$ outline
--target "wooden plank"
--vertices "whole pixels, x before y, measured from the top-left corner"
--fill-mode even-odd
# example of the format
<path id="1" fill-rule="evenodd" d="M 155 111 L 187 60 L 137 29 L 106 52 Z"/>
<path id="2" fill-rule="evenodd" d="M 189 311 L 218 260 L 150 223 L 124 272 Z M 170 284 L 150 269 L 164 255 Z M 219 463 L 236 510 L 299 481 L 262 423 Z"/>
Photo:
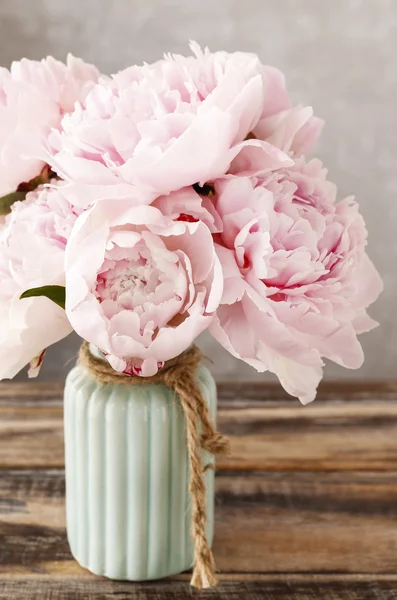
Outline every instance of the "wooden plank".
<path id="1" fill-rule="evenodd" d="M 189 584 L 177 581 L 150 582 L 143 584 L 124 582 L 115 582 L 99 579 L 94 581 L 84 582 L 78 580 L 46 581 L 21 581 L 17 579 L 12 581 L 0 581 L 0 600 L 117 600 L 192 600 L 192 598 L 208 598 L 220 600 L 334 600 L 392 600 L 397 598 L 397 589 L 394 581 L 355 581 L 351 582 L 335 581 L 296 581 L 288 576 L 279 581 L 231 581 L 223 582 L 216 588 L 201 593 L 190 588 Z"/>
<path id="2" fill-rule="evenodd" d="M 229 571 L 285 572 L 345 572 L 396 573 L 397 559 L 397 473 L 385 473 L 336 472 L 332 473 L 286 473 L 228 474 L 217 478 L 217 498 L 219 509 L 216 531 L 215 551 L 226 564 Z"/>
<path id="3" fill-rule="evenodd" d="M 326 402 L 320 401 L 304 407 L 269 406 L 261 408 L 227 409 L 219 409 L 218 420 L 220 430 L 230 437 L 232 448 L 231 457 L 227 459 L 220 457 L 217 462 L 218 469 L 264 470 L 285 471 L 329 470 L 397 470 L 397 401 L 388 401 L 372 402 L 351 400 L 347 402 Z"/>
<path id="4" fill-rule="evenodd" d="M 221 404 L 218 413 L 218 428 L 231 439 L 232 452 L 230 459 L 218 458 L 218 470 L 263 470 L 286 471 L 327 470 L 397 470 L 397 400 L 380 400 L 376 402 L 365 399 L 345 402 L 320 400 L 305 407 L 296 405 L 274 404 L 238 406 Z M 0 469 L 53 468 L 64 468 L 62 406 L 44 402 L 37 406 L 14 403 L 0 406 Z"/>
<path id="5" fill-rule="evenodd" d="M 0 399 L 2 403 L 23 403 L 27 401 L 35 402 L 49 400 L 56 400 L 60 402 L 63 394 L 64 382 L 60 381 L 52 382 L 45 382 L 33 380 L 28 382 L 6 381 L 0 382 Z"/>
<path id="6" fill-rule="evenodd" d="M 220 573 L 354 573 L 395 574 L 397 561 L 397 473 L 365 473 L 361 472 L 315 473 L 225 473 L 216 478 L 216 529 L 214 552 Z M 64 479 L 61 471 L 2 472 L 0 479 L 0 579 L 4 574 L 19 576 L 35 574 L 61 576 L 73 579 L 86 573 L 71 559 L 65 533 Z"/>
<path id="7" fill-rule="evenodd" d="M 316 401 L 328 401 L 367 400 L 372 401 L 397 399 L 397 381 L 328 381 L 320 384 Z M 284 391 L 280 384 L 271 382 L 233 382 L 221 381 L 217 383 L 219 402 L 226 404 L 231 402 L 236 404 L 273 403 L 273 402 L 299 405 L 299 402 Z M 36 406 L 41 403 L 62 403 L 64 383 L 60 381 L 43 382 L 43 381 L 32 380 L 28 382 L 0 381 L 0 403 L 5 405 L 12 404 L 27 404 L 32 403 Z"/>
<path id="8" fill-rule="evenodd" d="M 397 381 L 359 381 L 324 381 L 319 384 L 316 402 L 337 402 L 355 400 L 365 401 L 397 400 Z M 257 381 L 253 382 L 229 382 L 217 382 L 219 402 L 225 404 L 229 402 L 236 404 L 271 403 L 301 406 L 299 401 L 286 393 L 279 383 Z"/>
<path id="9" fill-rule="evenodd" d="M 64 452 L 62 408 L 58 406 L 38 407 L 17 405 L 9 407 L 0 406 L 0 468 L 45 468 L 57 467 L 64 468 Z"/>

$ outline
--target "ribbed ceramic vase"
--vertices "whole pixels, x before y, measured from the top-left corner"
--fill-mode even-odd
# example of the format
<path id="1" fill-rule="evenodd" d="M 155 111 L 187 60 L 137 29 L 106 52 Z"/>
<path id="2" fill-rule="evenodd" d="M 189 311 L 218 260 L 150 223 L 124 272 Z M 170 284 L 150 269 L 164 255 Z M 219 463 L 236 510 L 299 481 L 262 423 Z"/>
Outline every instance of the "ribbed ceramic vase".
<path id="1" fill-rule="evenodd" d="M 188 488 L 189 471 L 184 414 L 178 400 L 172 391 L 160 384 L 129 386 L 96 382 L 83 367 L 78 365 L 69 374 L 66 381 L 64 401 L 67 532 L 72 554 L 81 565 L 95 574 L 115 579 L 139 581 L 162 578 L 189 569 L 193 561 L 193 545 L 191 535 L 191 500 Z M 211 417 L 215 422 L 216 406 L 216 385 L 206 366 L 200 366 L 197 373 L 198 382 L 209 407 Z M 212 543 L 214 516 L 214 472 L 210 468 L 205 474 L 207 493 L 207 537 Z M 203 451 L 202 456 L 203 466 L 211 461 L 212 457 Z"/>

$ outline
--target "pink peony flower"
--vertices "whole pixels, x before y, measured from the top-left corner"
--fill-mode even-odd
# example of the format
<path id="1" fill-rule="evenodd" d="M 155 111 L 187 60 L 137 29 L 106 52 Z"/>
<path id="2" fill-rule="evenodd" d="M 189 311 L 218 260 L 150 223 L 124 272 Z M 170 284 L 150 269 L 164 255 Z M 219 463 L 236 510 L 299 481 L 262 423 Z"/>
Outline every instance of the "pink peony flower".
<path id="1" fill-rule="evenodd" d="M 198 335 L 209 326 L 222 294 L 223 278 L 209 229 L 202 222 L 172 221 L 153 206 L 135 206 L 132 200 L 101 200 L 80 216 L 72 232 L 66 252 L 66 311 L 71 324 L 78 334 L 100 349 L 106 356 L 114 369 L 132 375 L 150 376 L 156 373 L 163 363 L 187 349 Z"/>
<path id="2" fill-rule="evenodd" d="M 81 201 L 85 208 L 107 188 L 106 197 L 128 197 L 130 184 L 146 191 L 148 200 L 197 183 L 201 185 L 226 173 L 235 160 L 248 148 L 255 149 L 260 172 L 264 173 L 293 164 L 290 155 L 307 151 L 320 133 L 321 122 L 313 118 L 311 108 L 291 107 L 282 74 L 275 69 L 261 65 L 257 56 L 251 54 L 202 51 L 193 43 L 194 57 L 170 56 L 151 65 L 131 67 L 96 85 L 87 96 L 85 104 L 63 118 L 61 131 L 52 135 L 49 162 L 62 177 L 74 183 L 88 184 L 92 189 L 76 195 L 74 201 Z M 241 169 L 241 160 L 236 168 Z"/>
<path id="3" fill-rule="evenodd" d="M 43 352 L 47 347 L 69 334 L 72 330 L 66 318 L 65 311 L 48 299 L 43 297 L 28 298 L 20 300 L 20 295 L 28 289 L 45 285 L 64 285 L 64 256 L 66 243 L 78 214 L 63 197 L 61 183 L 56 183 L 51 187 L 41 187 L 28 194 L 25 201 L 14 203 L 0 234 L 0 379 L 11 378 L 32 360 L 35 368 L 41 364 Z"/>
<path id="4" fill-rule="evenodd" d="M 64 114 L 73 110 L 74 104 L 77 100 L 82 101 L 93 83 L 98 80 L 99 73 L 95 67 L 69 55 L 66 65 L 50 57 L 40 62 L 25 59 L 13 63 L 10 71 L 0 67 L 0 197 L 16 191 L 20 184 L 31 181 L 39 175 L 45 164 L 42 159 L 43 152 L 41 148 L 53 127 L 58 127 Z"/>
<path id="5" fill-rule="evenodd" d="M 261 64 L 257 55 L 250 53 L 238 52 L 230 53 L 222 51 L 211 53 L 207 47 L 203 52 L 197 43 L 191 42 L 191 48 L 195 57 L 185 57 L 178 55 L 168 55 L 168 60 L 174 60 L 185 75 L 184 80 L 191 77 L 200 94 L 203 99 L 207 98 L 219 85 L 222 77 L 231 70 L 248 72 L 253 76 L 260 74 L 262 79 L 263 92 L 261 113 L 259 119 L 250 131 L 252 137 L 267 141 L 282 150 L 296 156 L 310 152 L 321 132 L 323 125 L 323 120 L 313 116 L 313 109 L 309 107 L 292 107 L 286 88 L 284 73 L 273 67 Z"/>
<path id="6" fill-rule="evenodd" d="M 335 186 L 329 183 L 319 161 L 305 162 L 301 159 L 292 167 L 273 174 L 263 181 L 245 177 L 228 178 L 215 183 L 215 207 L 223 222 L 223 232 L 217 235 L 217 252 L 223 268 L 225 280 L 222 301 L 210 329 L 215 338 L 234 355 L 261 371 L 269 370 L 277 375 L 284 388 L 305 403 L 314 399 L 317 386 L 322 374 L 323 356 L 347 368 L 359 368 L 364 356 L 356 335 L 374 328 L 376 324 L 366 313 L 366 309 L 378 296 L 382 288 L 380 277 L 365 252 L 367 233 L 357 205 L 351 198 L 335 204 Z"/>
<path id="7" fill-rule="evenodd" d="M 162 212 L 162 214 L 174 220 L 180 221 L 193 222 L 202 221 L 209 229 L 213 233 L 219 233 L 223 228 L 223 223 L 214 206 L 212 199 L 212 191 L 203 193 L 199 193 L 203 190 L 196 186 L 197 191 L 191 186 L 177 191 L 171 194 L 158 197 L 152 204 Z M 212 190 L 212 187 L 208 189 Z"/>

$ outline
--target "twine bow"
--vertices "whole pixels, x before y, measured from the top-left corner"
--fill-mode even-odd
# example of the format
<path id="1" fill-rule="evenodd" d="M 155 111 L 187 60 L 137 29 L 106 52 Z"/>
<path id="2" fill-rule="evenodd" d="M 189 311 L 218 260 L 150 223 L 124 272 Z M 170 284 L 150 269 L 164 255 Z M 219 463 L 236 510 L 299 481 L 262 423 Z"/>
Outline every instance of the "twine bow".
<path id="1" fill-rule="evenodd" d="M 142 385 L 156 383 L 162 383 L 175 392 L 181 403 L 186 421 L 188 454 L 190 471 L 189 490 L 192 500 L 192 535 L 194 542 L 194 563 L 191 581 L 192 586 L 202 589 L 211 587 L 217 584 L 215 561 L 206 536 L 206 491 L 200 455 L 201 447 L 213 455 L 229 453 L 229 442 L 226 438 L 216 431 L 210 417 L 209 411 L 196 380 L 196 370 L 203 356 L 197 346 L 193 346 L 181 355 L 165 363 L 164 367 L 155 375 L 151 377 L 133 377 L 114 371 L 107 362 L 94 356 L 90 351 L 88 342 L 84 342 L 80 349 L 79 356 L 79 363 L 86 368 L 93 377 L 103 383 L 114 383 L 128 385 Z"/>

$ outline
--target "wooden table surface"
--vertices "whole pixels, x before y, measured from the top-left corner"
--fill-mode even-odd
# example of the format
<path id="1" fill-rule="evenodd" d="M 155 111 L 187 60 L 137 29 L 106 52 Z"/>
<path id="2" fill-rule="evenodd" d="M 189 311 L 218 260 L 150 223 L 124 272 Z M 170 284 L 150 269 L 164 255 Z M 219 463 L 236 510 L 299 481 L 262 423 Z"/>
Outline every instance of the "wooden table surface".
<path id="1" fill-rule="evenodd" d="M 111 581 L 93 576 L 79 567 L 70 554 L 65 532 L 63 433 L 62 426 L 62 384 L 13 383 L 0 386 L 0 598 L 10 600 L 175 599 L 205 598 L 256 599 L 345 599 L 354 600 L 397 598 L 397 383 L 328 384 L 321 387 L 317 402 L 305 407 L 288 398 L 278 386 L 251 384 L 219 384 L 219 429 L 231 438 L 232 458 L 219 460 L 216 484 L 216 535 L 213 548 L 220 574 L 220 584 L 216 589 L 200 593 L 189 588 L 189 574 L 166 580 L 144 584 Z"/>

